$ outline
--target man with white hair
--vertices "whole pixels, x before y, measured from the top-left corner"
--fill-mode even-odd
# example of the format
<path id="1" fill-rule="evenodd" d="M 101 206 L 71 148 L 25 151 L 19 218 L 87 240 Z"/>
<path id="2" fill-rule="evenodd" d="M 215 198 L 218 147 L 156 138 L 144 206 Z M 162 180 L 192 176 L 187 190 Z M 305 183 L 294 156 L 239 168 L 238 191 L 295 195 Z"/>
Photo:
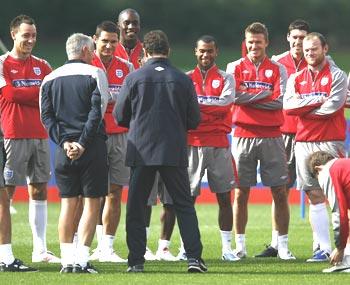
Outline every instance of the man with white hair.
<path id="1" fill-rule="evenodd" d="M 109 96 L 107 79 L 104 71 L 90 64 L 93 56 L 94 46 L 92 39 L 85 35 L 77 33 L 70 36 L 66 43 L 68 61 L 45 78 L 42 85 L 40 103 L 41 119 L 49 133 L 50 138 L 57 144 L 55 163 L 55 175 L 61 198 L 61 211 L 58 224 L 62 266 L 61 273 L 98 273 L 88 261 L 90 247 L 94 234 L 100 206 L 100 198 L 106 195 L 108 191 L 108 173 L 105 129 L 103 119 Z M 74 219 L 76 208 L 79 202 L 79 196 L 84 197 L 84 207 L 78 229 L 78 244 L 76 249 L 72 242 L 75 230 Z"/>

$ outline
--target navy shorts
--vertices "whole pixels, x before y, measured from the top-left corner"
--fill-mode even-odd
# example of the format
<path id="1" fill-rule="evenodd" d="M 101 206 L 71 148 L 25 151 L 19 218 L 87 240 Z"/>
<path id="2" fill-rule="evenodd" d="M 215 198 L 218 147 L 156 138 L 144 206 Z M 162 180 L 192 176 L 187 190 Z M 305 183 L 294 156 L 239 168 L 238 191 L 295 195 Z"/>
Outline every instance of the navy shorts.
<path id="1" fill-rule="evenodd" d="M 68 198 L 80 196 L 91 198 L 99 198 L 107 195 L 108 191 L 108 177 L 107 150 L 105 140 L 102 138 L 97 137 L 85 150 L 82 156 L 78 159 L 73 161 L 68 158 L 64 149 L 60 147 L 56 147 L 55 162 L 55 170 L 56 180 L 60 195 L 61 198 Z"/>

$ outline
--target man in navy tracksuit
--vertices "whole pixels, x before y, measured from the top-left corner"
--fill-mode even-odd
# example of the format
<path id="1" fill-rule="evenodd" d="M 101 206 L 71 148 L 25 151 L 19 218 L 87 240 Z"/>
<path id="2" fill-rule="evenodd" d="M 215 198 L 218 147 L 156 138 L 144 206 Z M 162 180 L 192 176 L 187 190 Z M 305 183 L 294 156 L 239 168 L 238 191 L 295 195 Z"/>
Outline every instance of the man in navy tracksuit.
<path id="1" fill-rule="evenodd" d="M 55 175 L 61 198 L 61 211 L 58 225 L 61 253 L 62 273 L 98 273 L 88 262 L 89 248 L 93 238 L 100 206 L 100 198 L 106 195 L 108 191 L 108 178 L 107 153 L 105 141 L 106 137 L 103 121 L 103 117 L 109 97 L 107 79 L 103 70 L 90 65 L 93 56 L 94 46 L 92 39 L 84 34 L 74 34 L 68 38 L 66 45 L 68 60 L 64 65 L 45 77 L 40 91 L 41 101 L 41 119 L 47 130 L 51 139 L 58 145 L 55 156 Z M 84 197 L 84 207 L 78 229 L 78 247 L 73 246 L 73 238 L 75 230 L 74 218 L 79 201 L 79 195 Z"/>

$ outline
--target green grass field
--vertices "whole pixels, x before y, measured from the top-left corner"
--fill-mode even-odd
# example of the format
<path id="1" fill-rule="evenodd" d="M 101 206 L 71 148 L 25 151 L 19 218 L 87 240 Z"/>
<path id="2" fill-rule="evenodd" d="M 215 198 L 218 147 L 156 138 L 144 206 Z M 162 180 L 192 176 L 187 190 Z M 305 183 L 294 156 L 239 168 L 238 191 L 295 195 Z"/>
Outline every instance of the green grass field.
<path id="1" fill-rule="evenodd" d="M 146 262 L 144 274 L 126 274 L 126 264 L 94 263 L 95 267 L 100 271 L 100 275 L 78 275 L 74 274 L 62 275 L 58 273 L 60 265 L 34 264 L 41 271 L 34 273 L 0 273 L 0 284 L 117 284 L 208 284 L 303 284 L 350 284 L 350 274 L 342 273 L 326 275 L 320 271 L 329 264 L 308 264 L 304 261 L 311 256 L 311 231 L 307 220 L 300 219 L 299 212 L 299 207 L 293 205 L 292 210 L 290 230 L 290 248 L 298 260 L 292 261 L 282 261 L 274 258 L 258 260 L 250 256 L 244 260 L 233 263 L 225 262 L 220 260 L 221 252 L 221 243 L 217 223 L 217 205 L 198 205 L 197 209 L 204 248 L 203 255 L 209 269 L 208 273 L 191 275 L 186 272 L 186 262 Z M 250 205 L 249 220 L 247 231 L 247 241 L 248 255 L 252 256 L 262 250 L 265 243 L 270 242 L 270 207 L 266 205 Z M 24 203 L 14 204 L 19 213 L 13 216 L 13 244 L 15 255 L 29 264 L 31 259 L 31 247 L 32 241 L 27 215 L 28 206 Z M 49 204 L 48 247 L 58 255 L 59 247 L 57 233 L 57 222 L 59 211 L 59 204 Z M 123 257 L 127 257 L 127 250 L 125 242 L 125 207 L 123 213 L 115 244 L 116 251 Z M 160 207 L 154 207 L 152 218 L 151 235 L 147 246 L 156 251 L 158 236 L 160 228 L 158 220 Z M 179 234 L 177 228 L 174 233 L 171 251 L 176 255 L 179 244 Z"/>

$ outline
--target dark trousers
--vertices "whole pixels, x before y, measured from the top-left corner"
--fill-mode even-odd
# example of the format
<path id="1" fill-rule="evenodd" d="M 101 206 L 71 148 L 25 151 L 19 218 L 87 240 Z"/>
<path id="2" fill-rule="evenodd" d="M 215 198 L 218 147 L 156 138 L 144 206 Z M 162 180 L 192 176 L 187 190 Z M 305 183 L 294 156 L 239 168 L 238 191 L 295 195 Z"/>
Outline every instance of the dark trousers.
<path id="1" fill-rule="evenodd" d="M 154 166 L 138 166 L 136 167 L 131 167 L 130 185 L 129 186 L 126 219 L 126 225 L 127 243 L 129 251 L 128 260 L 129 267 L 138 264 L 143 264 L 145 260 L 144 257 L 146 246 L 146 236 L 145 213 L 148 198 L 150 194 L 155 178 L 156 172 L 159 172 L 172 199 L 174 208 L 176 214 L 180 232 L 188 258 L 201 258 L 202 247 L 198 225 L 198 221 L 193 200 L 190 193 L 190 188 L 188 175 L 186 167 Z"/>

